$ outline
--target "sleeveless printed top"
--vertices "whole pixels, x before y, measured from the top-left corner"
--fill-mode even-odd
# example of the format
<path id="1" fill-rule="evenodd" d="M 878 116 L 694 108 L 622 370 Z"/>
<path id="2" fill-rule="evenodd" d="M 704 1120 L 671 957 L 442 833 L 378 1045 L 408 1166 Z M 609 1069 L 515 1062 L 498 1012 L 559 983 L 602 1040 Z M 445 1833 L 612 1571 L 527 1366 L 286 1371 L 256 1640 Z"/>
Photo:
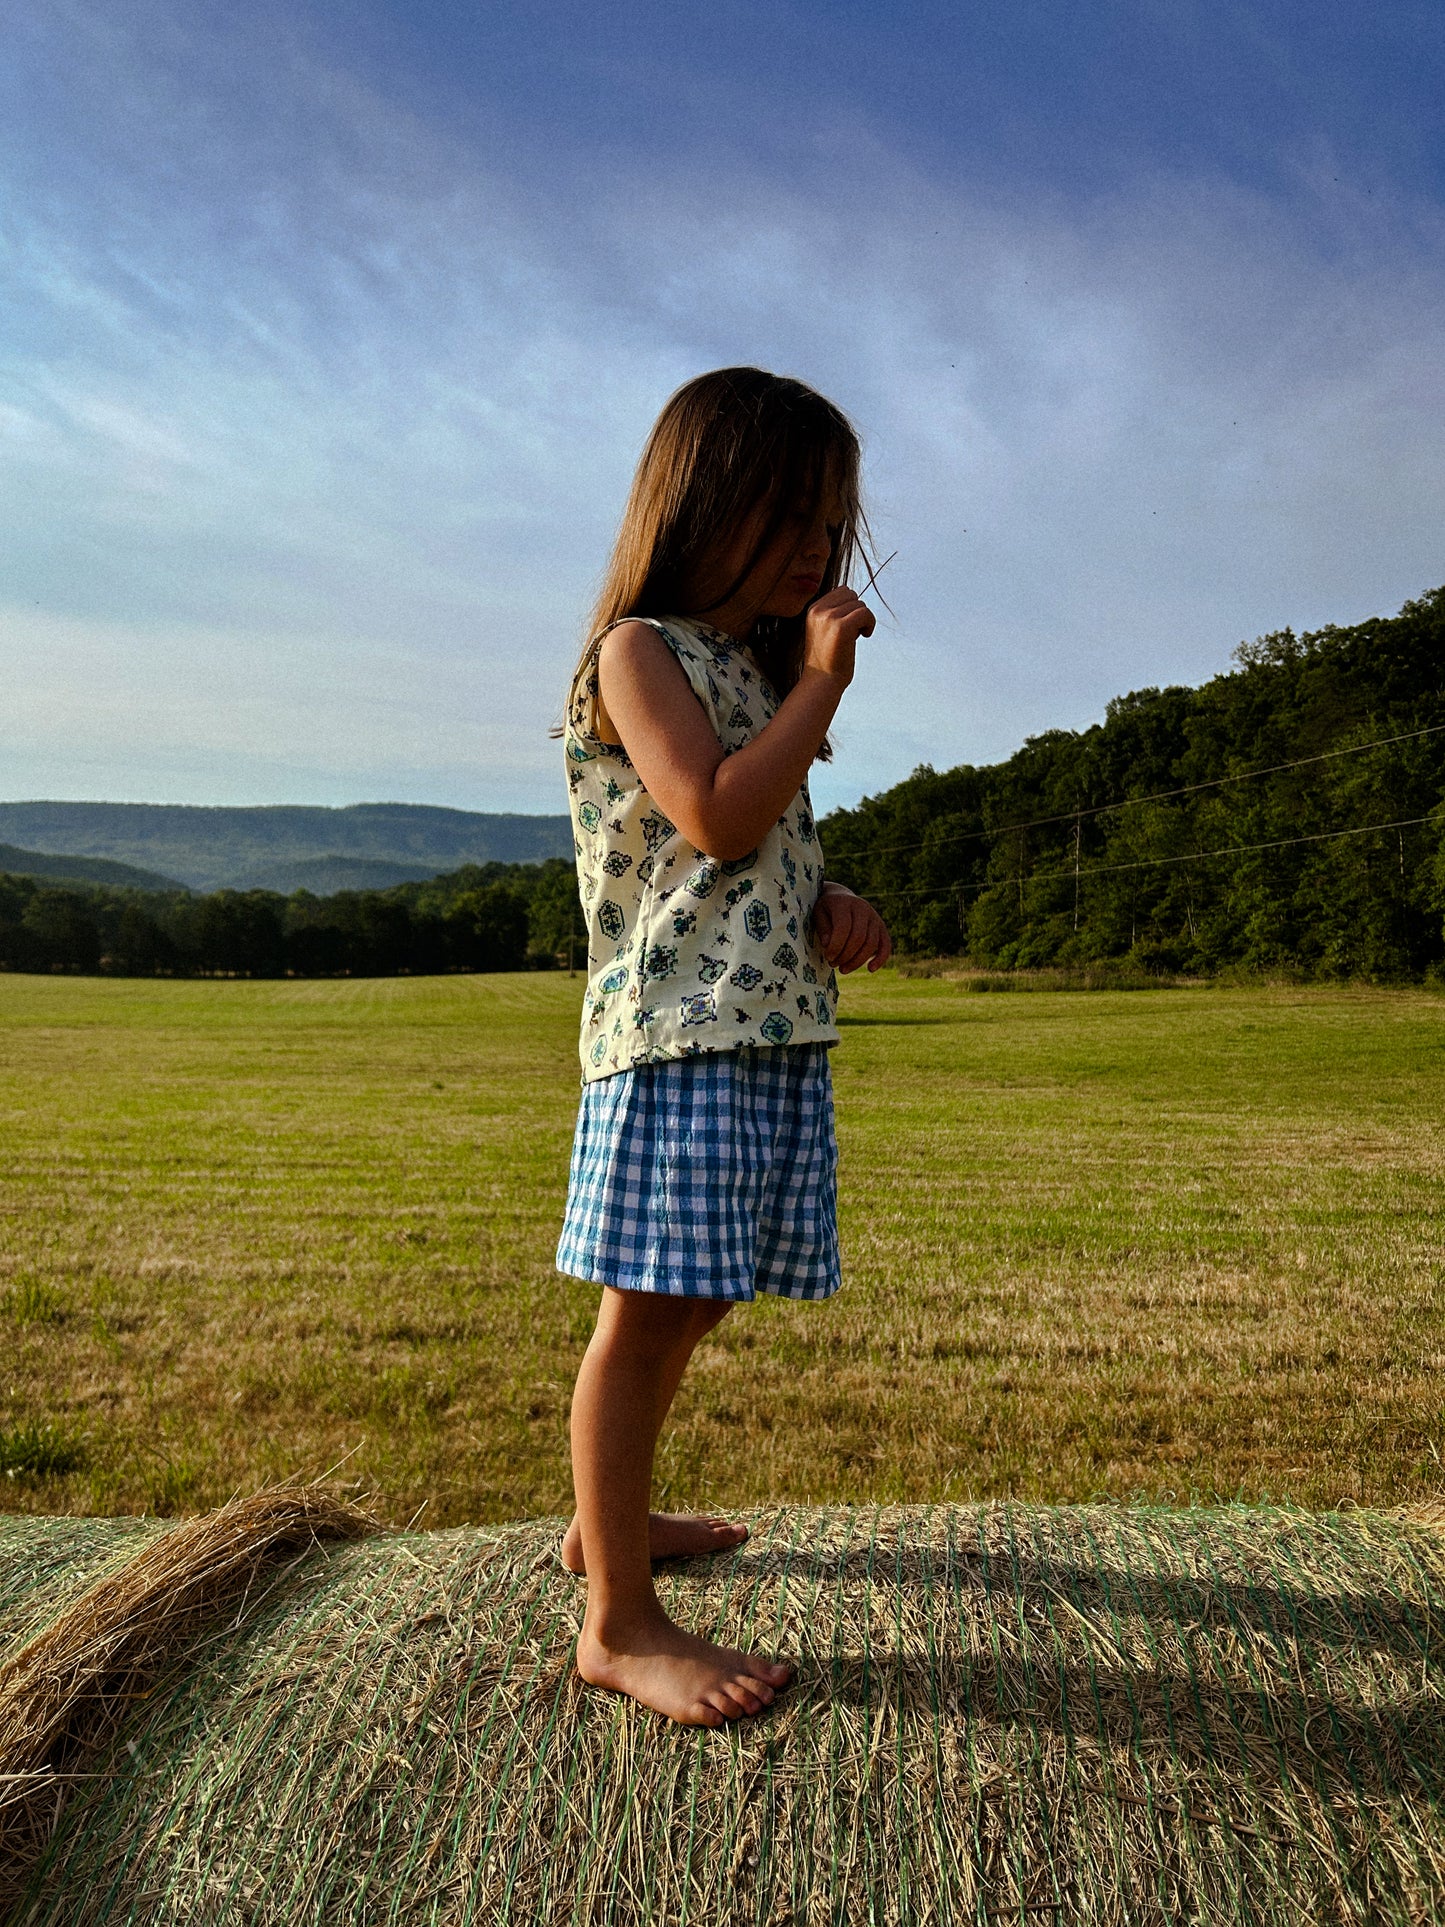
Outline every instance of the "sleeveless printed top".
<path id="1" fill-rule="evenodd" d="M 823 878 L 823 862 L 806 784 L 754 851 L 721 863 L 691 845 L 654 803 L 620 744 L 604 742 L 598 731 L 598 636 L 585 654 L 570 691 L 564 739 L 580 894 L 588 929 L 588 965 L 580 1048 L 584 1083 L 647 1063 L 745 1047 L 836 1042 L 837 980 L 813 938 L 810 918 Z M 673 651 L 727 755 L 750 741 L 773 716 L 779 700 L 749 655 L 733 638 L 688 618 L 646 619 Z"/>

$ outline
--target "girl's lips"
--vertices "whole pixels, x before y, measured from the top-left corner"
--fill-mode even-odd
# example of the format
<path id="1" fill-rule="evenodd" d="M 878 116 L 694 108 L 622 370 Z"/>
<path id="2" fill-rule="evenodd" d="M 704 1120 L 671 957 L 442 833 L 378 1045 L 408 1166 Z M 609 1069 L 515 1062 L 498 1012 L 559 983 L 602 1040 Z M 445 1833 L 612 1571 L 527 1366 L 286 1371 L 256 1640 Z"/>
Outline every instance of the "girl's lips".
<path id="1" fill-rule="evenodd" d="M 795 574 L 791 579 L 793 586 L 811 592 L 817 589 L 821 583 L 822 576 Z"/>

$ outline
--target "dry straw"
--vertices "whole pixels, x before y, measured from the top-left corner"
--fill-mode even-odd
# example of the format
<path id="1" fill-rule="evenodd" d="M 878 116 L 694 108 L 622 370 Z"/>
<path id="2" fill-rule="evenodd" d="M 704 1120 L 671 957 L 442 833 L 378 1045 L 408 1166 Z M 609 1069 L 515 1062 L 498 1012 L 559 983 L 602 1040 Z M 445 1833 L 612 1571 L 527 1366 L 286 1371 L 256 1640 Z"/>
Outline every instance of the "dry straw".
<path id="1" fill-rule="evenodd" d="M 352 1539 L 377 1529 L 376 1522 L 317 1488 L 286 1487 L 245 1498 L 167 1531 L 94 1582 L 0 1664 L 0 1906 L 14 1901 L 46 1840 L 55 1830 L 68 1793 L 89 1778 L 92 1757 L 128 1723 L 138 1702 L 146 1701 L 225 1608 L 233 1630 L 243 1622 L 252 1593 L 267 1573 L 315 1548 L 323 1540 Z"/>
<path id="2" fill-rule="evenodd" d="M 190 1596 L 190 1575 L 225 1555 L 191 1556 L 215 1521 L 170 1529 L 121 1521 L 0 1521 L 0 1608 L 14 1625 L 81 1586 L 97 1560 L 143 1549 L 60 1614 L 6 1669 L 7 1735 L 27 1678 L 31 1712 L 50 1721 L 26 1771 L 50 1772 L 61 1733 L 98 1739 L 14 1917 L 32 1927 L 114 1924 L 503 1923 L 691 1927 L 903 1927 L 903 1923 L 1419 1923 L 1444 1915 L 1445 1571 L 1437 1520 L 1357 1512 L 1322 1517 L 1278 1509 L 1052 1508 L 1015 1505 L 781 1510 L 751 1516 L 751 1540 L 728 1557 L 659 1568 L 667 1607 L 696 1630 L 792 1656 L 798 1681 L 765 1717 L 715 1732 L 675 1727 L 626 1701 L 581 1687 L 570 1660 L 586 1589 L 555 1561 L 560 1523 L 371 1538 L 308 1557 L 201 1639 L 190 1606 L 130 1652 L 111 1612 L 97 1637 L 82 1630 L 105 1586 L 119 1599 L 145 1564 L 144 1598 Z M 293 1528 L 293 1549 L 314 1532 L 363 1528 L 339 1508 Z M 160 1682 L 146 1700 L 118 1702 L 115 1682 L 144 1674 Z M 160 1647 L 174 1637 L 189 1648 L 183 1670 Z"/>

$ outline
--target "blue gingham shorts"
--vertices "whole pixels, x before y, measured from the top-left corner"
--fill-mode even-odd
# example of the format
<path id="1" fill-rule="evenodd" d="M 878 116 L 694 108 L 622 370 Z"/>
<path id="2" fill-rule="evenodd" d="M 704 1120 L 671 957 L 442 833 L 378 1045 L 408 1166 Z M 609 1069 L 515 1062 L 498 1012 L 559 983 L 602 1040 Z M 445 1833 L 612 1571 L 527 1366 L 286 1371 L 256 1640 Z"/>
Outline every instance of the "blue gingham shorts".
<path id="1" fill-rule="evenodd" d="M 840 1284 L 836 1214 L 836 1148 L 828 1045 L 808 1044 L 789 1047 L 748 1047 L 639 1066 L 584 1085 L 578 1114 L 565 1218 L 556 1258 L 557 1269 L 576 1278 L 624 1289 L 698 1298 L 752 1300 L 759 1291 L 799 1300 L 832 1296 Z"/>

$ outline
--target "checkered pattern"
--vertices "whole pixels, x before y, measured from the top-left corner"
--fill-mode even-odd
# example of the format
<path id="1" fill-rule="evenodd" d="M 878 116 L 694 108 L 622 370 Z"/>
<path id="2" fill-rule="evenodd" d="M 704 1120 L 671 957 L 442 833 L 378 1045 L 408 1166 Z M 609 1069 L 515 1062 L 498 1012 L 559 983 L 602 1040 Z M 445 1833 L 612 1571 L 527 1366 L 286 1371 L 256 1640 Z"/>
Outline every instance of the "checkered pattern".
<path id="1" fill-rule="evenodd" d="M 759 1291 L 797 1299 L 828 1298 L 840 1285 L 836 1220 L 836 1143 L 827 1045 L 737 1049 L 642 1065 L 584 1085 L 577 1122 L 565 1220 L 555 1262 L 560 1272 L 613 1287 L 687 1297 L 751 1301 Z"/>

